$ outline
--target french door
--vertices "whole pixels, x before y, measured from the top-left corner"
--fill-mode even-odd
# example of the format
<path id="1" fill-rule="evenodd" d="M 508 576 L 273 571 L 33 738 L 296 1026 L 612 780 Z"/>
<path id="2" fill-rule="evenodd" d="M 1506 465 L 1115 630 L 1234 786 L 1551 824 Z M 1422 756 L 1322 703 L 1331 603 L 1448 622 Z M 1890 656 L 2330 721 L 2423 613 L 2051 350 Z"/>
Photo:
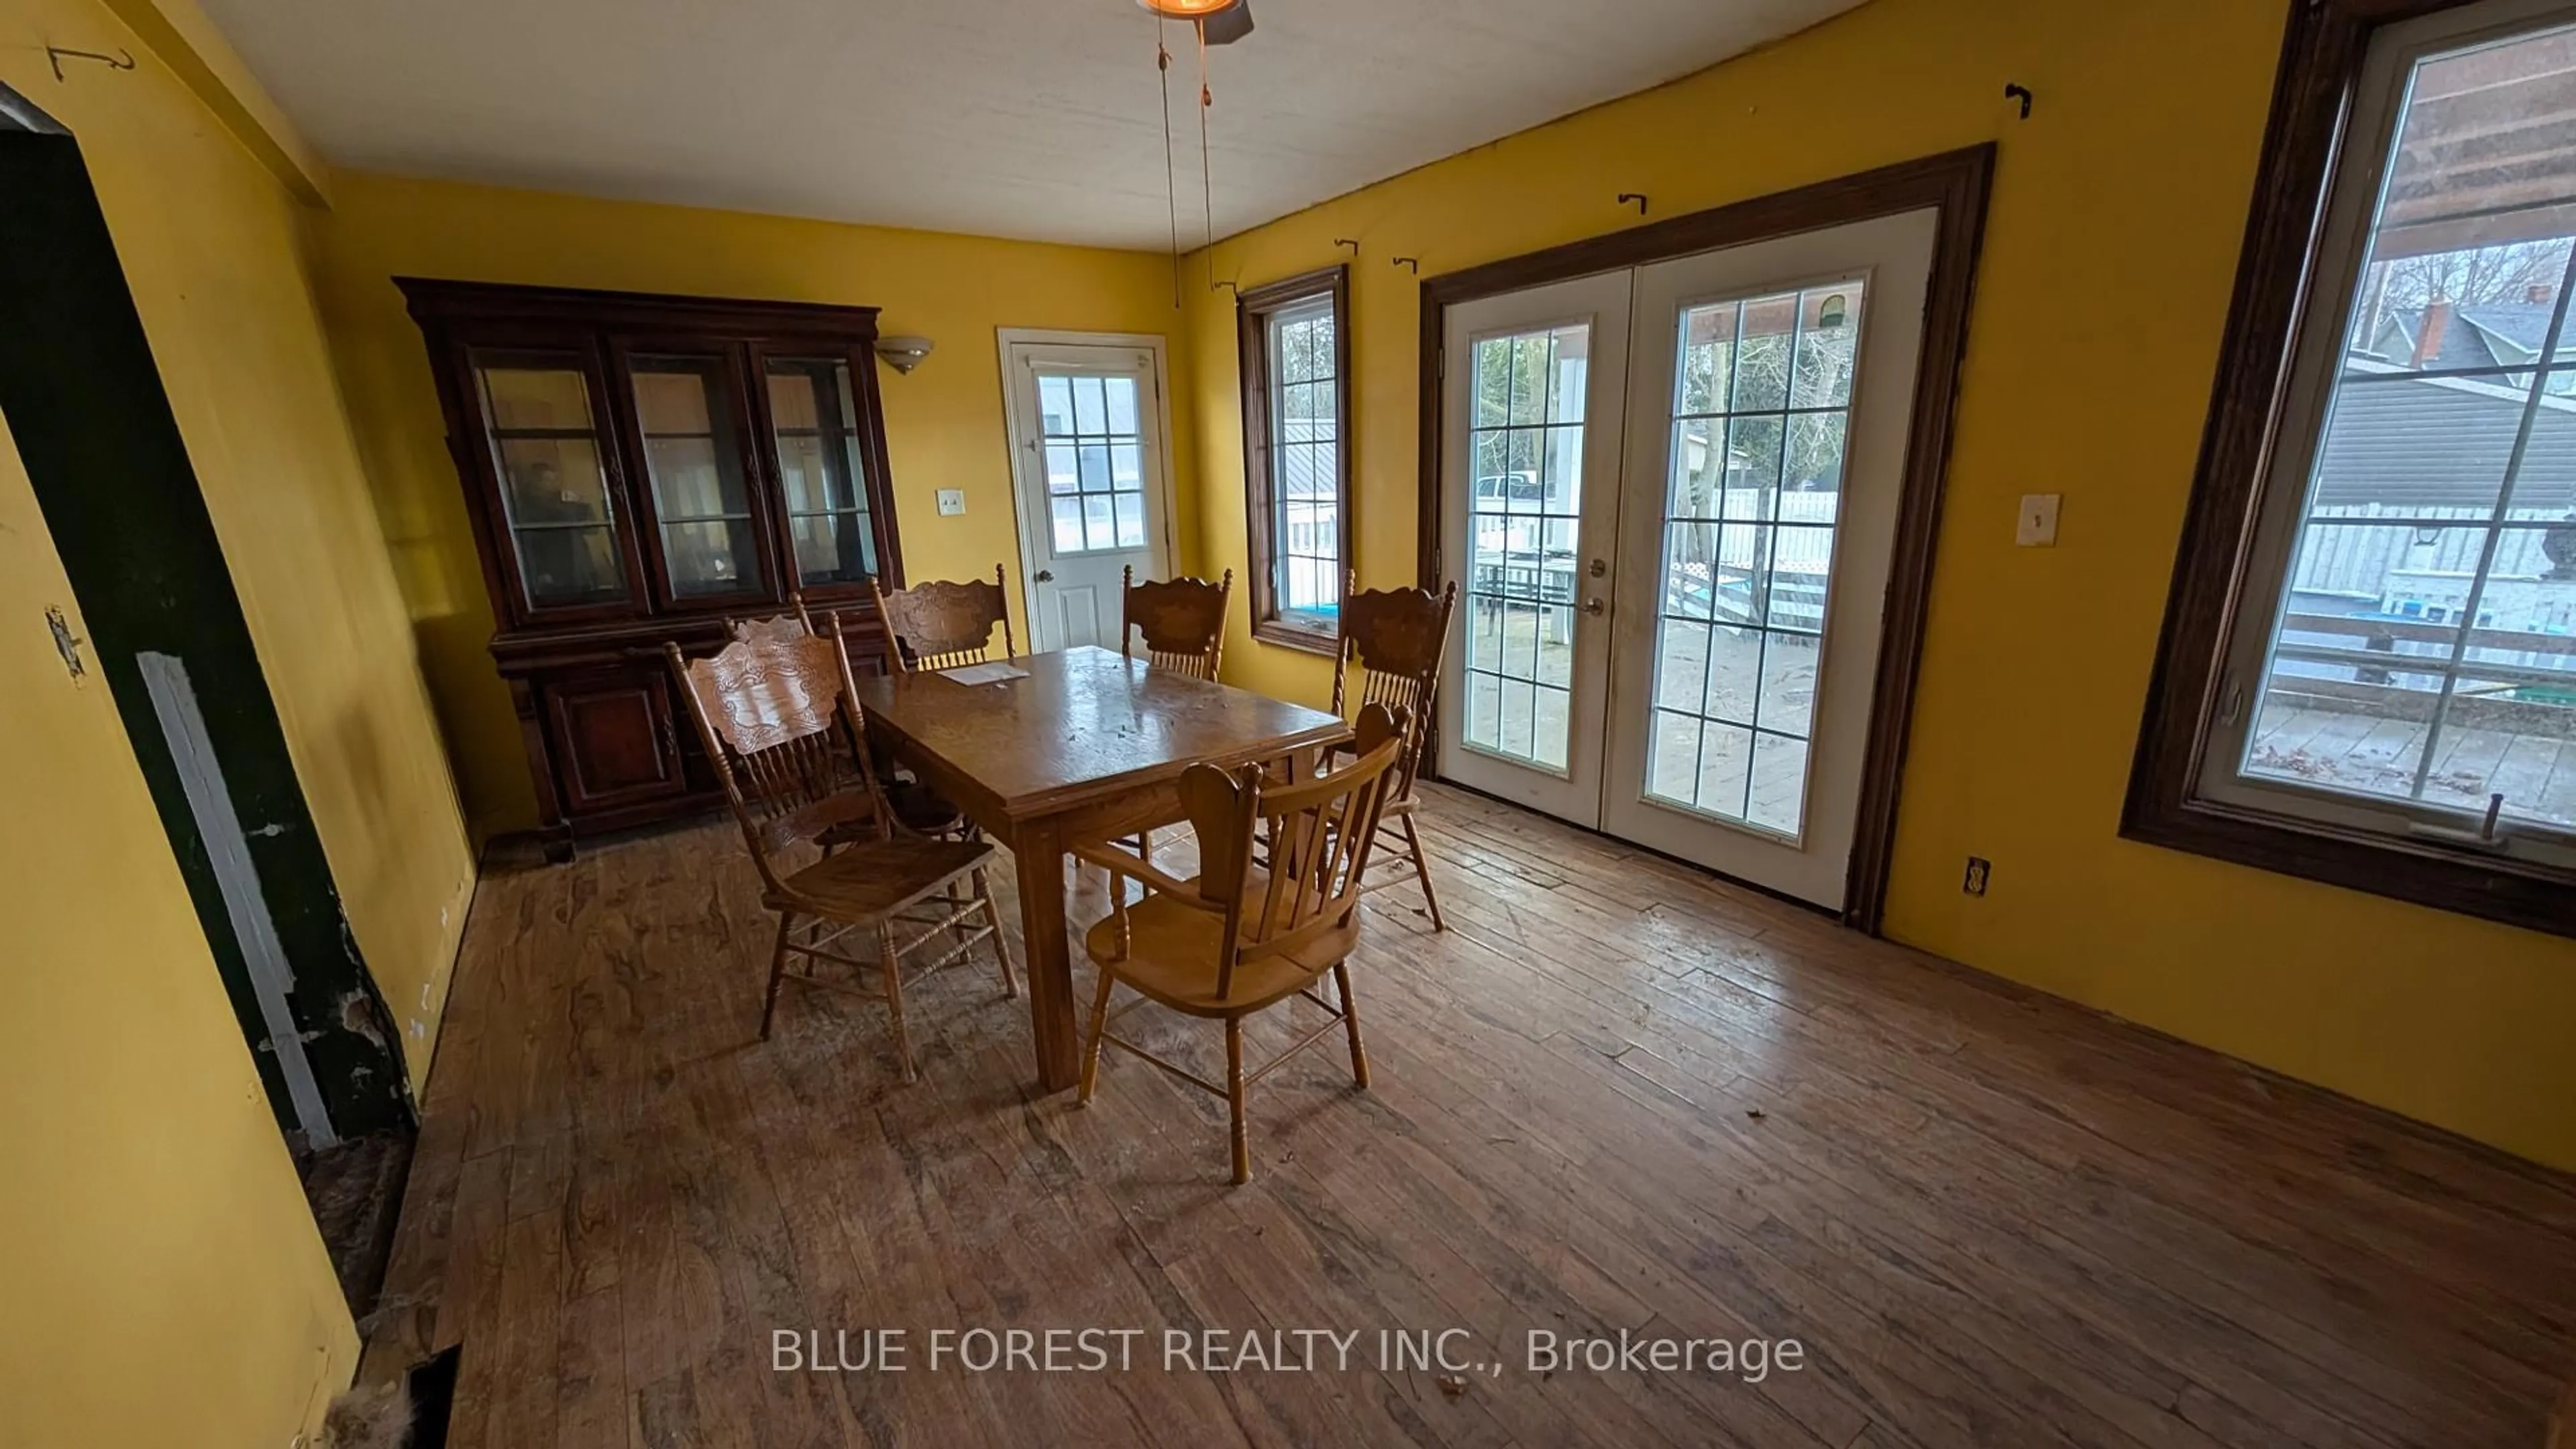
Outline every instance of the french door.
<path id="1" fill-rule="evenodd" d="M 1042 652 L 1090 643 L 1115 649 L 1123 613 L 1122 578 L 1131 566 L 1139 579 L 1163 577 L 1169 565 L 1170 497 L 1159 354 L 1152 345 L 1126 339 L 1071 341 L 1005 334 L 1003 352 L 1030 648 Z"/>
<path id="2" fill-rule="evenodd" d="M 1465 592 L 1441 706 L 1443 775 L 1831 909 L 1841 908 L 1853 843 L 1938 213 L 1925 209 L 1452 305 L 1444 319 L 1443 549 Z"/>

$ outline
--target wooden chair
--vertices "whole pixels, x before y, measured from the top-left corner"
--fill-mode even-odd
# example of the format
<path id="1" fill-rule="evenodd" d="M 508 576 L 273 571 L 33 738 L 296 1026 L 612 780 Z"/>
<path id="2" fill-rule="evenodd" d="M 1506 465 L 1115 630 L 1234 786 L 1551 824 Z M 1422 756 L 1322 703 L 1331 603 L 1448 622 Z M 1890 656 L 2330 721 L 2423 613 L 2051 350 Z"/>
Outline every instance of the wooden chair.
<path id="1" fill-rule="evenodd" d="M 891 757 L 878 742 L 867 739 L 863 726 L 859 735 L 870 751 L 870 761 L 898 828 L 918 834 L 973 839 L 980 838 L 980 829 L 952 802 L 918 781 L 902 777 Z M 801 591 L 791 590 L 789 597 L 794 614 L 761 619 L 744 618 L 729 621 L 732 639 L 790 641 L 825 632 L 815 627 L 813 613 Z M 838 628 L 839 614 L 826 612 L 833 627 Z"/>
<path id="2" fill-rule="evenodd" d="M 767 1040 L 790 954 L 809 958 L 797 980 L 888 1003 L 898 1064 L 907 1083 L 917 1076 L 903 1016 L 901 958 L 942 939 L 949 949 L 915 973 L 925 977 L 990 939 L 1007 995 L 1018 994 L 986 878 L 991 846 L 900 834 L 864 746 L 848 655 L 835 618 L 826 636 L 788 636 L 774 621 L 710 657 L 689 662 L 674 644 L 664 649 L 761 878 L 764 904 L 780 916 L 759 1032 Z M 879 973 L 878 991 L 814 975 L 815 959 Z M 875 933 L 878 959 L 872 964 L 826 948 L 862 929 Z M 798 847 L 820 847 L 821 859 L 798 868 L 781 857 Z M 899 938 L 898 925 L 918 929 Z"/>
<path id="3" fill-rule="evenodd" d="M 1175 880 L 1139 858 L 1105 847 L 1084 847 L 1074 853 L 1147 887 L 1145 898 L 1131 908 L 1116 889 L 1114 913 L 1087 932 L 1084 947 L 1100 974 L 1077 1098 L 1086 1105 L 1094 1092 L 1101 1046 L 1109 1042 L 1230 1103 L 1233 1182 L 1251 1178 L 1245 1106 L 1248 1086 L 1340 1025 L 1346 1033 L 1355 1085 L 1367 1088 L 1369 1073 L 1346 963 L 1360 936 L 1360 885 L 1408 734 L 1403 714 L 1373 704 L 1362 712 L 1353 762 L 1312 780 L 1281 785 L 1257 765 L 1231 770 L 1196 764 L 1182 777 L 1179 793 L 1200 841 L 1201 875 Z M 1185 1014 L 1224 1022 L 1228 1072 L 1222 1086 L 1109 1033 L 1111 995 L 1121 981 L 1147 999 Z M 1243 1064 L 1242 1020 L 1292 996 L 1302 996 L 1330 1013 L 1329 1021 L 1247 1076 Z M 1284 868 L 1264 871 L 1252 863 L 1256 833 L 1267 833 Z M 1338 1007 L 1316 994 L 1314 987 L 1328 971 L 1335 979 Z"/>
<path id="4" fill-rule="evenodd" d="M 894 647 L 889 651 L 898 668 L 907 671 L 935 671 L 986 661 L 994 625 L 1001 626 L 1006 659 L 1017 655 L 1008 614 L 1004 567 L 998 563 L 991 583 L 930 581 L 888 594 L 872 577 L 870 586 Z"/>
<path id="5" fill-rule="evenodd" d="M 1423 589 L 1358 590 L 1353 577 L 1341 611 L 1341 640 L 1333 686 L 1332 711 L 1339 715 L 1374 704 L 1405 714 L 1410 720 L 1388 815 L 1404 837 L 1404 850 L 1378 855 L 1381 876 L 1367 885 L 1370 891 L 1404 883 L 1407 865 L 1422 889 L 1434 930 L 1446 930 L 1416 826 L 1418 803 L 1414 794 L 1458 591 L 1453 580 L 1438 597 Z"/>
<path id="6" fill-rule="evenodd" d="M 1123 572 L 1121 654 L 1132 659 L 1140 635 L 1150 665 L 1212 683 L 1218 676 L 1233 572 L 1229 567 L 1217 584 L 1186 577 L 1137 584 L 1131 564 Z M 1152 859 L 1151 831 L 1143 831 L 1127 842 L 1141 857 Z"/>
<path id="7" fill-rule="evenodd" d="M 1122 603 L 1121 653 L 1131 658 L 1140 634 L 1149 664 L 1208 681 L 1218 678 L 1233 571 L 1227 568 L 1218 584 L 1187 577 L 1137 584 L 1131 565 L 1125 570 Z"/>

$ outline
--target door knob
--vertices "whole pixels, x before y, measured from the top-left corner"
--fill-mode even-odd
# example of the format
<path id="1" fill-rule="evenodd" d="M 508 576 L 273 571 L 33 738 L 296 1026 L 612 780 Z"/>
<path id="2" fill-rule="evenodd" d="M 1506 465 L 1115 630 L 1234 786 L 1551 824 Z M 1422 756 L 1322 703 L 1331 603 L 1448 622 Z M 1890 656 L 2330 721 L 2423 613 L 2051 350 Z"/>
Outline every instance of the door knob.
<path id="1" fill-rule="evenodd" d="M 1054 577 L 1051 569 L 1041 569 L 1034 576 L 1034 582 L 1044 583 L 1053 581 Z"/>
<path id="2" fill-rule="evenodd" d="M 1584 612 L 1589 615 L 1598 617 L 1604 614 L 1606 605 L 1601 598 L 1594 597 L 1587 600 L 1582 607 Z"/>

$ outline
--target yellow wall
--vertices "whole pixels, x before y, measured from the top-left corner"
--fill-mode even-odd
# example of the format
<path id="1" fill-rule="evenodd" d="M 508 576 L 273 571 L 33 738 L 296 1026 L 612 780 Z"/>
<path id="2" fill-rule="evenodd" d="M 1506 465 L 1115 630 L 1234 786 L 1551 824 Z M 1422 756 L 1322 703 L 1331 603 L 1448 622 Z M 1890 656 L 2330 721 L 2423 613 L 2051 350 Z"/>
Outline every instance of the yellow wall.
<path id="1" fill-rule="evenodd" d="M 404 1045 L 416 1088 L 424 1079 L 475 868 L 439 738 L 300 252 L 299 207 L 265 167 L 108 10 L 87 0 L 0 0 L 0 77 L 62 121 L 80 143 L 231 570 L 302 784 L 358 942 L 398 1021 L 420 1024 Z M 132 74 L 72 65 L 58 84 L 41 50 L 44 43 L 138 53 L 144 65 Z"/>
<path id="2" fill-rule="evenodd" d="M 1664 217 L 1991 139 L 2003 143 L 1960 406 L 1887 923 L 1890 935 L 2546 1161 L 2576 1167 L 2576 944 L 2118 840 L 2117 821 L 2215 365 L 2285 13 L 2280 0 L 2074 6 L 2058 0 L 1877 0 L 1842 18 L 1712 71 L 1438 163 L 1220 244 L 1214 270 L 1250 285 L 1334 261 L 1333 237 L 1361 239 L 1352 300 L 1358 567 L 1364 585 L 1414 577 L 1418 289 L 1390 256 L 1419 255 L 1426 276 L 1630 225 L 1614 195 L 1639 190 Z M 1190 308 L 1204 566 L 1244 566 L 1242 470 L 1231 311 L 1222 295 Z M 1327 662 L 1248 640 L 1240 616 L 1225 659 L 1231 680 L 1315 701 L 1326 691 Z M 2053 551 L 2012 546 L 2017 497 L 2027 491 L 2065 494 L 2063 536 Z M 1971 900 L 1956 885 L 1968 853 L 1996 862 L 1991 894 Z M 2008 80 L 2037 91 L 2034 119 L 2019 123 L 2000 93 Z"/>
<path id="3" fill-rule="evenodd" d="M 0 1445 L 180 1444 L 279 1449 L 352 1372 L 357 1340 L 239 1028 L 103 680 L 71 681 L 42 623 L 47 605 L 80 617 L 13 447 L 0 447 L 0 794 L 0 878 L 8 882 L 6 969 L 0 969 Z M 0 0 L 0 78 L 60 119 L 78 137 L 232 571 L 291 752 L 359 943 L 398 1016 L 422 1028 L 405 1046 L 416 1080 L 426 1069 L 437 1014 L 419 1009 L 424 986 L 440 1001 L 471 886 L 472 860 L 299 251 L 298 209 L 278 171 L 254 156 L 229 121 L 107 9 L 89 0 Z M 128 14 L 162 13 L 162 33 L 214 40 L 184 0 L 119 0 Z M 55 81 L 45 44 L 138 55 L 130 74 L 74 63 Z M 228 56 L 191 53 L 180 68 L 199 77 L 238 69 Z"/>
<path id="4" fill-rule="evenodd" d="M 1169 261 L 1160 257 L 343 173 L 334 179 L 332 213 L 317 229 L 326 307 L 336 353 L 470 817 L 484 833 L 534 825 L 534 802 L 515 717 L 486 648 L 495 627 L 456 473 L 449 459 L 423 341 L 389 278 L 401 275 L 881 306 L 884 330 L 932 337 L 936 352 L 909 377 L 882 370 L 888 443 L 906 573 L 914 579 L 986 576 L 1002 561 L 1020 578 L 995 329 L 1001 326 L 1165 334 L 1176 330 Z M 964 488 L 968 512 L 941 518 L 933 496 L 938 488 Z M 1198 529 L 1184 483 L 1179 531 L 1185 554 Z M 1175 454 L 1189 455 L 1187 418 L 1175 416 Z"/>
<path id="5" fill-rule="evenodd" d="M 80 617 L 4 423 L 0 427 L 0 788 L 12 825 L 0 831 L 0 880 L 8 881 L 5 964 L 0 966 L 0 1446 L 19 1449 L 187 1444 L 216 1449 L 281 1449 L 352 1372 L 358 1342 L 271 1111 L 103 677 L 70 678 L 43 622 L 48 606 Z"/>

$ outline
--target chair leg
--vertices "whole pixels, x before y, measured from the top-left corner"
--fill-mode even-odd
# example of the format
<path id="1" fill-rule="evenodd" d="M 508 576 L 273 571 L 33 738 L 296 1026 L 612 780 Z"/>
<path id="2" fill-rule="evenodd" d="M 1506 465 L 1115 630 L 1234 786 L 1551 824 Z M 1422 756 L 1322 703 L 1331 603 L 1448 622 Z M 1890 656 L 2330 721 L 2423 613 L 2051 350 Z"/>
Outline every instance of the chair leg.
<path id="1" fill-rule="evenodd" d="M 908 1038 L 902 1001 L 899 964 L 895 949 L 895 937 L 891 922 L 882 919 L 876 924 L 885 994 L 890 1011 L 892 1035 L 902 1081 L 908 1084 L 917 1080 L 917 1073 Z"/>
<path id="2" fill-rule="evenodd" d="M 1018 993 L 1012 966 L 996 908 L 991 895 L 986 869 L 978 866 L 972 874 L 973 896 L 983 904 L 986 922 L 992 932 L 989 938 L 1001 973 L 1007 999 L 1015 999 Z"/>
<path id="3" fill-rule="evenodd" d="M 1370 1074 L 1346 963 L 1336 963 L 1334 970 L 1343 1019 L 1345 1024 L 1355 1085 L 1364 1090 L 1370 1086 Z"/>
<path id="4" fill-rule="evenodd" d="M 1416 830 L 1415 817 L 1409 813 L 1401 816 L 1401 822 L 1408 844 L 1408 852 L 1417 874 L 1435 932 L 1445 930 L 1445 924 L 1428 870 L 1427 859 Z"/>
<path id="5" fill-rule="evenodd" d="M 1226 1043 L 1228 1063 L 1228 1090 L 1232 1160 L 1232 1181 L 1238 1185 L 1250 1182 L 1251 1169 L 1246 1118 L 1246 1087 L 1243 1066 L 1243 1051 L 1240 1018 L 1229 1018 L 1225 1022 Z"/>
<path id="6" fill-rule="evenodd" d="M 759 1036 L 762 1041 L 770 1040 L 776 1003 L 785 971 L 793 917 L 793 913 L 781 911 L 780 918 L 764 1000 Z"/>
<path id="7" fill-rule="evenodd" d="M 1088 1106 L 1095 1089 L 1098 1064 L 1104 1042 L 1108 1007 L 1115 987 L 1115 977 L 1105 968 L 1097 968 L 1099 980 L 1079 1078 L 1077 1105 Z"/>

